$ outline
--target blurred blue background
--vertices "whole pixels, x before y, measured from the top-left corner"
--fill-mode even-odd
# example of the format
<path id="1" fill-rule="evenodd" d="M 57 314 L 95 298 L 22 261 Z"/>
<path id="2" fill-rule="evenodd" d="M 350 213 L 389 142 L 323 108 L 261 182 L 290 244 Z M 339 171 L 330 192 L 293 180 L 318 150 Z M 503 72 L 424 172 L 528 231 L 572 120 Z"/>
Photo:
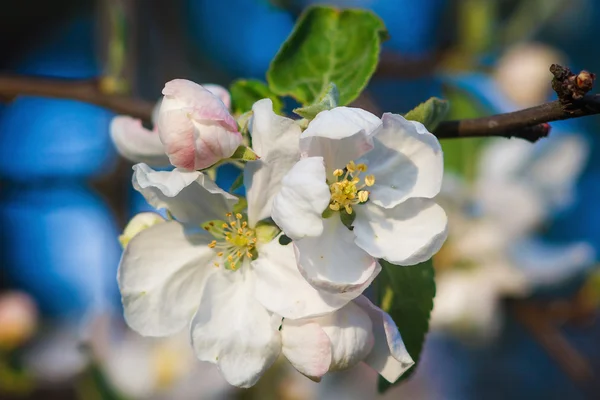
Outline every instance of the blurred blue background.
<path id="1" fill-rule="evenodd" d="M 600 55 L 594 49 L 600 37 L 600 2 L 592 0 L 568 2 L 557 0 L 370 0 L 333 1 L 287 0 L 161 0 L 51 1 L 21 0 L 0 5 L 0 74 L 18 74 L 70 80 L 106 79 L 107 88 L 157 101 L 163 84 L 174 77 L 226 86 L 236 78 L 264 79 L 270 62 L 304 8 L 317 3 L 370 8 L 384 20 L 392 38 L 383 45 L 381 65 L 356 105 L 374 111 L 403 113 L 432 96 L 446 97 L 452 102 L 451 118 L 465 118 L 527 107 L 552 99 L 548 65 L 559 61 L 574 68 L 600 72 Z M 108 134 L 113 111 L 77 101 L 30 96 L 7 97 L 0 107 L 0 295 L 18 290 L 32 299 L 38 311 L 38 332 L 17 348 L 0 355 L 0 398 L 89 398 L 80 390 L 91 367 L 49 384 L 29 371 L 23 355 L 57 325 L 79 331 L 98 315 L 121 315 L 116 273 L 121 251 L 117 238 L 130 216 L 150 209 L 141 196 L 131 189 L 131 165 L 118 157 Z M 429 334 L 421 368 L 408 384 L 387 393 L 386 398 L 435 399 L 588 399 L 600 397 L 600 335 L 595 298 L 598 284 L 586 269 L 528 299 L 552 308 L 584 305 L 552 322 L 552 327 L 536 336 L 513 311 L 512 299 L 501 299 L 505 317 L 500 334 L 491 342 L 475 346 L 464 338 L 443 331 Z M 600 178 L 599 117 L 553 124 L 556 134 L 584 136 L 590 153 L 581 175 L 576 177 L 573 202 L 550 213 L 535 235 L 548 251 L 570 242 L 586 242 L 600 255 Z M 264 378 L 269 388 L 215 395 L 209 398 L 336 398 L 336 384 L 354 388 L 343 398 L 375 398 L 375 376 L 354 370 L 350 378 L 336 377 L 316 390 L 314 386 L 288 394 L 291 383 L 276 375 Z M 484 138 L 443 142 L 447 169 L 471 183 L 477 174 L 478 152 L 488 144 Z M 584 372 L 570 364 L 573 359 L 547 349 L 566 340 L 569 350 L 585 360 Z M 240 171 L 227 165 L 217 170 L 217 183 L 228 189 Z M 97 378 L 91 390 L 106 399 L 110 382 Z M 544 51 L 515 51 L 515 47 L 543 45 Z M 533 74 L 524 84 L 516 78 L 521 74 Z"/>

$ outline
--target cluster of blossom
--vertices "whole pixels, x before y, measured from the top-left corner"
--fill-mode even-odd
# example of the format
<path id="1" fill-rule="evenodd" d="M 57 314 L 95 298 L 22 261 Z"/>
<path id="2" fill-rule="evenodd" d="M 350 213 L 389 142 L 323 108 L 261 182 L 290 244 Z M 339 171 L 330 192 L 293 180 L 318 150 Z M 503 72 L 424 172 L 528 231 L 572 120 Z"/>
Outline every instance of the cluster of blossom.
<path id="1" fill-rule="evenodd" d="M 127 324 L 143 336 L 169 336 L 188 328 L 193 349 L 200 360 L 216 364 L 227 382 L 238 387 L 251 387 L 281 354 L 301 373 L 318 382 L 327 372 L 349 368 L 363 361 L 393 383 L 414 363 L 392 318 L 362 294 L 380 272 L 379 258 L 404 268 L 427 260 L 441 248 L 447 233 L 447 218 L 442 208 L 431 199 L 439 193 L 443 174 L 443 155 L 438 141 L 423 125 L 391 113 L 380 118 L 359 108 L 339 107 L 323 111 L 307 124 L 274 113 L 271 99 L 257 100 L 247 123 L 248 135 L 229 111 L 230 97 L 226 90 L 217 86 L 202 86 L 186 80 L 174 80 L 165 84 L 163 99 L 155 114 L 156 129 L 147 131 L 140 122 L 125 116 L 114 118 L 111 134 L 122 156 L 139 163 L 134 166 L 133 185 L 155 209 L 166 209 L 167 219 L 149 212 L 135 216 L 120 239 L 125 247 L 119 269 L 118 278 Z M 246 192 L 245 202 L 217 186 L 203 170 L 227 161 L 240 146 L 249 146 L 257 159 L 244 162 L 243 181 Z M 155 171 L 148 165 L 161 166 L 168 162 L 175 168 L 168 171 Z"/>
<path id="2" fill-rule="evenodd" d="M 536 290 L 558 285 L 581 274 L 594 264 L 595 255 L 592 247 L 586 242 L 548 243 L 536 238 L 537 230 L 549 216 L 572 202 L 575 183 L 586 162 L 588 145 L 581 136 L 571 133 L 567 135 L 555 135 L 536 145 L 520 140 L 493 140 L 482 149 L 475 179 L 471 185 L 457 176 L 448 174 L 438 199 L 448 213 L 451 227 L 449 237 L 443 251 L 436 255 L 435 264 L 438 269 L 435 305 L 431 318 L 431 329 L 446 331 L 464 337 L 486 341 L 494 338 L 502 326 L 502 299 L 507 298 L 524 298 Z"/>

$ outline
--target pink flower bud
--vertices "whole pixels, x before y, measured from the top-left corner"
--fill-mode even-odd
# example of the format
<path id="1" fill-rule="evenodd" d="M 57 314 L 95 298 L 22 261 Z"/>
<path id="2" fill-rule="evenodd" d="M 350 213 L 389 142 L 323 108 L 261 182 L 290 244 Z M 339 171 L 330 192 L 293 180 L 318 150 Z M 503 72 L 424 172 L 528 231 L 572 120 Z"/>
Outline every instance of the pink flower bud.
<path id="1" fill-rule="evenodd" d="M 159 112 L 158 121 L 159 135 L 170 161 L 174 166 L 190 170 L 204 169 L 223 159 L 231 156 L 242 142 L 242 137 L 238 130 L 236 122 L 221 98 L 226 99 L 227 97 L 216 95 L 202 86 L 187 80 L 177 79 L 167 82 L 163 90 L 164 98 Z"/>

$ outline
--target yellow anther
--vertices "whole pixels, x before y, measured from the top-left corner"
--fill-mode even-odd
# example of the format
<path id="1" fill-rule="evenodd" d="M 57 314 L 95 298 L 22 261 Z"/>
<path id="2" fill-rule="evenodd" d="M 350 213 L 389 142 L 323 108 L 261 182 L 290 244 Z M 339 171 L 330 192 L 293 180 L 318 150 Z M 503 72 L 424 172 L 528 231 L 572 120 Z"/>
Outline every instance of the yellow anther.
<path id="1" fill-rule="evenodd" d="M 240 213 L 227 213 L 226 216 L 229 220 L 229 223 L 223 223 L 221 228 L 214 228 L 214 223 L 209 223 L 204 226 L 212 227 L 217 230 L 219 235 L 212 242 L 208 244 L 208 247 L 216 250 L 216 256 L 226 260 L 225 268 L 235 270 L 244 265 L 245 257 L 252 258 L 252 250 L 257 242 L 256 232 L 248 227 L 248 222 L 243 220 L 244 216 Z M 214 264 L 219 267 L 219 262 Z M 208 230 L 212 233 L 212 229 Z"/>
<path id="2" fill-rule="evenodd" d="M 337 181 L 330 184 L 330 203 L 329 208 L 334 211 L 338 211 L 343 209 L 350 215 L 353 211 L 353 207 L 361 203 L 368 201 L 369 195 L 369 191 L 360 189 L 371 186 L 375 183 L 375 178 L 372 174 L 362 178 L 360 174 L 368 170 L 368 166 L 364 163 L 356 164 L 351 160 L 346 166 L 346 173 L 339 169 L 334 171 L 334 176 L 338 177 Z"/>
<path id="3" fill-rule="evenodd" d="M 361 203 L 363 203 L 367 201 L 369 196 L 369 192 L 365 190 L 358 192 L 358 198 Z"/>
<path id="4" fill-rule="evenodd" d="M 213 264 L 215 267 L 219 267 L 220 264 L 218 262 L 214 262 Z"/>

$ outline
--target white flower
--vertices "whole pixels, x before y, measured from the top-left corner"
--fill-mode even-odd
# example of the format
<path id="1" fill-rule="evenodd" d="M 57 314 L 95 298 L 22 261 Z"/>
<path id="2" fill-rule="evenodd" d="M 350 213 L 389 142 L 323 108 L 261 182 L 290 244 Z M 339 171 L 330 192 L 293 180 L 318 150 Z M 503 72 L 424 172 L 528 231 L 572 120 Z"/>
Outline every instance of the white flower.
<path id="1" fill-rule="evenodd" d="M 111 123 L 111 136 L 119 153 L 125 158 L 133 162 L 142 162 L 154 166 L 168 166 L 171 162 L 174 166 L 192 170 L 209 167 L 221 159 L 230 157 L 240 144 L 242 139 L 235 121 L 228 111 L 231 101 L 228 91 L 217 85 L 210 85 L 201 86 L 186 80 L 177 79 L 167 83 L 163 89 L 164 99 L 158 103 L 153 114 L 154 127 L 152 131 L 143 127 L 141 121 L 127 116 L 116 116 Z"/>
<path id="2" fill-rule="evenodd" d="M 313 380 L 319 380 L 326 372 L 347 369 L 362 361 L 369 365 L 391 383 L 395 382 L 414 362 L 408 353 L 396 326 L 390 316 L 374 305 L 365 296 L 360 296 L 339 310 L 325 316 L 296 320 L 284 319 L 281 330 L 283 349 L 283 353 L 297 370 Z"/>
<path id="3" fill-rule="evenodd" d="M 439 192 L 443 173 L 443 159 L 439 142 L 422 124 L 406 120 L 399 115 L 385 114 L 382 120 L 361 109 L 339 107 L 318 114 L 301 136 L 300 143 L 302 158 L 283 179 L 282 186 L 273 203 L 273 219 L 294 242 L 300 271 L 313 286 L 332 291 L 363 290 L 381 269 L 374 258 L 382 258 L 394 264 L 411 265 L 427 260 L 440 248 L 446 237 L 447 220 L 444 211 L 431 199 Z M 341 221 L 341 212 L 355 216 L 351 232 Z"/>
<path id="4" fill-rule="evenodd" d="M 527 234 L 539 225 L 552 211 L 556 211 L 570 204 L 573 200 L 573 192 L 576 181 L 586 162 L 589 153 L 587 143 L 583 137 L 576 135 L 558 135 L 546 139 L 535 146 L 528 142 L 517 139 L 493 141 L 482 152 L 478 169 L 479 173 L 475 187 L 475 200 L 481 208 L 482 213 L 495 220 L 501 229 L 513 238 Z"/>
<path id="5" fill-rule="evenodd" d="M 522 297 L 530 293 L 529 286 L 523 273 L 509 265 L 488 263 L 482 268 L 462 269 L 445 271 L 436 278 L 436 296 L 434 300 L 434 308 L 431 315 L 431 329 L 449 331 L 461 336 L 484 341 L 492 339 L 498 333 L 501 326 L 502 318 L 501 300 L 507 297 Z"/>
<path id="6" fill-rule="evenodd" d="M 255 150 L 262 158 L 247 164 L 244 173 L 248 203 L 248 217 L 232 210 L 238 199 L 220 189 L 204 173 L 193 171 L 156 172 L 143 163 L 134 166 L 134 185 L 154 208 L 166 208 L 175 220 L 158 223 L 140 232 L 129 241 L 122 258 L 118 277 L 127 323 L 136 331 L 147 336 L 163 336 L 173 334 L 190 325 L 193 346 L 198 359 L 216 364 L 228 382 L 239 387 L 251 387 L 275 360 L 281 351 L 281 336 L 277 319 L 283 317 L 287 319 L 324 315 L 342 307 L 358 294 L 353 293 L 337 295 L 318 292 L 303 279 L 296 267 L 292 246 L 280 246 L 273 227 L 257 226 L 258 222 L 268 216 L 273 196 L 285 171 L 299 158 L 298 139 L 300 128 L 291 120 L 273 114 L 271 100 L 258 101 L 253 107 L 254 115 L 251 127 Z"/>

